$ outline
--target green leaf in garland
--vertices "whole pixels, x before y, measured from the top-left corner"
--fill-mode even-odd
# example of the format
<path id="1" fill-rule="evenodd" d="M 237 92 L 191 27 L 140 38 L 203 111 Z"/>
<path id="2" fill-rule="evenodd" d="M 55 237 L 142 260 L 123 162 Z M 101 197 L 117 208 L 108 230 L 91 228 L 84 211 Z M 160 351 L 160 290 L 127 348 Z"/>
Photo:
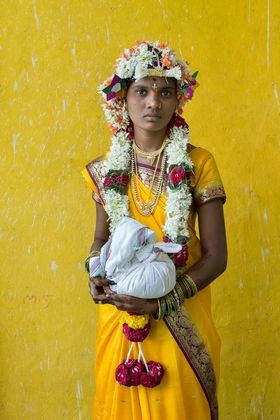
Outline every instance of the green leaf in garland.
<path id="1" fill-rule="evenodd" d="M 125 186 L 118 184 L 119 185 L 112 184 L 104 188 L 105 192 L 107 190 L 113 190 L 121 194 L 121 195 L 125 195 L 127 192 L 127 188 Z"/>
<path id="2" fill-rule="evenodd" d="M 183 244 L 183 243 L 187 243 L 188 238 L 187 237 L 182 235 L 178 235 L 176 239 L 176 243 Z"/>
<path id="3" fill-rule="evenodd" d="M 181 185 L 186 183 L 186 181 L 184 178 L 179 184 L 175 185 L 169 180 L 168 179 L 168 184 L 167 182 L 169 188 L 172 190 L 176 190 L 180 189 Z"/>
<path id="4" fill-rule="evenodd" d="M 128 172 L 123 170 L 117 170 L 111 169 L 107 172 L 106 177 L 107 178 L 123 174 L 124 175 L 128 175 Z"/>
<path id="5" fill-rule="evenodd" d="M 199 71 L 197 71 L 192 74 L 192 78 L 196 79 L 197 76 Z"/>

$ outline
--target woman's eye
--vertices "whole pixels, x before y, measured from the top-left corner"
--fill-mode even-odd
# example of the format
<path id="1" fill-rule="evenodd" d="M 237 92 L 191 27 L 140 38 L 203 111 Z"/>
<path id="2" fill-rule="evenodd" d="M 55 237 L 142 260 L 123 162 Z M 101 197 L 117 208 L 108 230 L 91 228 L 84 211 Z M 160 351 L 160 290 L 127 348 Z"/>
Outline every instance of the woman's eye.
<path id="1" fill-rule="evenodd" d="M 143 96 L 147 93 L 145 89 L 137 89 L 136 92 L 138 95 Z"/>
<path id="2" fill-rule="evenodd" d="M 167 90 L 163 90 L 161 93 L 163 97 L 167 97 L 171 96 L 172 92 L 171 94 L 171 91 Z"/>

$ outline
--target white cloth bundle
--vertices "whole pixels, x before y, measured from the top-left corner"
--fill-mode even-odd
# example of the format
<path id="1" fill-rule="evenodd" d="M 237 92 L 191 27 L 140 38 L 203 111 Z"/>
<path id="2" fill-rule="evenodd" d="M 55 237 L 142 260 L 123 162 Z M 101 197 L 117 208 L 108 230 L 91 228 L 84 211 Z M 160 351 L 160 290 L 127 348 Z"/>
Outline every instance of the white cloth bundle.
<path id="1" fill-rule="evenodd" d="M 93 277 L 100 276 L 114 281 L 116 285 L 109 287 L 114 291 L 118 293 L 143 298 L 158 298 L 167 294 L 173 289 L 176 283 L 176 270 L 173 262 L 166 253 L 178 253 L 181 249 L 181 245 L 172 243 L 156 242 L 156 233 L 134 219 L 125 216 L 118 225 L 108 242 L 101 249 L 100 257 L 92 257 L 89 262 L 90 276 Z"/>

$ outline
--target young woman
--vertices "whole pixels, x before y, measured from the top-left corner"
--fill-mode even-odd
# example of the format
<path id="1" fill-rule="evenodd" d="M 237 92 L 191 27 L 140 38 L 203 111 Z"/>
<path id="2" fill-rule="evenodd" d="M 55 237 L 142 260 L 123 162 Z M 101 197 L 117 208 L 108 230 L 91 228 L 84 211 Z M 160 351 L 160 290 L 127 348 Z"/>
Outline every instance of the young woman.
<path id="1" fill-rule="evenodd" d="M 191 99 L 194 91 L 198 84 L 196 80 L 197 73 L 191 74 L 187 63 L 177 58 L 165 43 L 142 42 L 126 51 L 117 62 L 116 73 L 103 84 L 101 88 L 105 101 L 104 110 L 113 134 L 111 148 L 108 154 L 89 163 L 83 173 L 92 191 L 96 206 L 96 227 L 94 240 L 88 260 L 97 254 L 123 216 L 129 215 L 155 231 L 159 240 L 176 242 L 182 244 L 182 250 L 173 257 L 177 270 L 177 284 L 173 291 L 160 299 L 143 299 L 108 292 L 109 280 L 100 277 L 90 278 L 90 292 L 95 303 L 99 304 L 95 370 L 96 390 L 94 399 L 93 418 L 98 419 L 181 419 L 199 420 L 219 418 L 216 390 L 219 370 L 220 341 L 211 317 L 211 290 L 209 284 L 225 270 L 227 258 L 226 239 L 223 212 L 225 193 L 214 158 L 207 150 L 190 144 L 188 126 L 179 114 L 187 101 Z M 150 314 L 151 331 L 144 343 L 146 356 L 161 363 L 165 371 L 161 383 L 155 387 L 120 385 L 115 379 L 115 369 L 126 357 L 130 343 L 122 333 L 121 326 L 123 311 L 136 314 Z M 195 220 L 198 215 L 199 240 L 195 230 Z M 137 358 L 137 352 L 133 350 L 132 357 Z"/>

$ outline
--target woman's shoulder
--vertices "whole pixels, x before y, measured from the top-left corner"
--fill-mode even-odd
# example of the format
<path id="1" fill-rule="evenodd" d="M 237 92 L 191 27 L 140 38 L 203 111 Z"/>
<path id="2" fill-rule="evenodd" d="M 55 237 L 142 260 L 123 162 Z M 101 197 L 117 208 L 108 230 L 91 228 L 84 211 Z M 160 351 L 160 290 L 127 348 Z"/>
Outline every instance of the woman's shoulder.
<path id="1" fill-rule="evenodd" d="M 87 164 L 85 166 L 83 170 L 82 169 L 82 174 L 90 188 L 93 192 L 93 198 L 99 203 L 103 204 L 104 202 L 103 185 L 105 177 L 107 172 L 106 155 L 102 155 L 92 160 Z"/>
<path id="2" fill-rule="evenodd" d="M 96 158 L 92 160 L 87 164 L 85 169 L 91 174 L 95 174 L 98 173 L 101 177 L 105 176 L 105 175 L 107 171 L 107 163 L 106 154 L 99 156 Z"/>
<path id="3" fill-rule="evenodd" d="M 93 166 L 98 166 L 106 164 L 106 154 L 102 154 L 104 155 L 101 155 L 95 158 L 89 162 L 86 166 L 90 165 Z"/>
<path id="4" fill-rule="evenodd" d="M 200 180 L 201 181 L 208 174 L 219 177 L 219 173 L 215 159 L 212 153 L 206 149 L 201 147 L 193 147 L 189 152 L 189 156 L 192 161 L 194 168 L 194 172 L 195 184 Z"/>
<path id="5" fill-rule="evenodd" d="M 188 153 L 192 160 L 195 161 L 200 162 L 204 162 L 208 159 L 212 157 L 213 157 L 212 153 L 206 149 L 202 147 L 189 144 L 188 149 Z"/>

